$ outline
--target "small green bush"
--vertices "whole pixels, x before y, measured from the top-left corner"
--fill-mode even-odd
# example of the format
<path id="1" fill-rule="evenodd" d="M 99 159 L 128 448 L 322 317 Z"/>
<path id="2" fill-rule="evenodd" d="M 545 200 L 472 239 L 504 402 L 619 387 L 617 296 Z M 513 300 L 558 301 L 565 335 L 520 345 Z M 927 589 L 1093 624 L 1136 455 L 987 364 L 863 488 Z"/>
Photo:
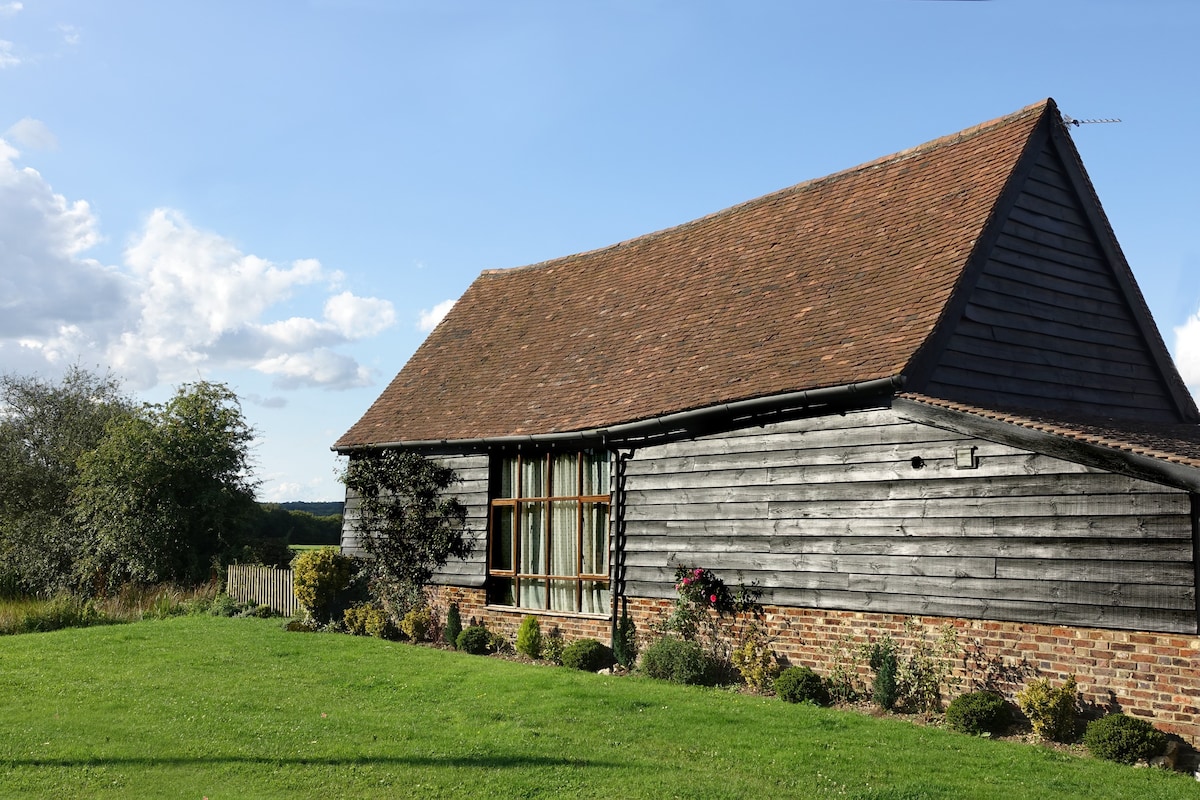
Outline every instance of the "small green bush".
<path id="1" fill-rule="evenodd" d="M 958 696 L 947 707 L 945 715 L 947 726 L 953 730 L 972 735 L 999 733 L 1007 727 L 1010 721 L 1009 707 L 1001 695 L 991 691 L 975 691 Z"/>
<path id="2" fill-rule="evenodd" d="M 1035 734 L 1050 741 L 1067 742 L 1075 738 L 1078 698 L 1075 677 L 1071 676 L 1061 687 L 1053 687 L 1048 679 L 1033 680 L 1016 695 L 1018 705 L 1029 720 Z"/>
<path id="3" fill-rule="evenodd" d="M 364 631 L 366 635 L 387 640 L 396 640 L 400 638 L 400 629 L 395 624 L 391 616 L 380 606 L 372 605 L 364 622 Z"/>
<path id="4" fill-rule="evenodd" d="M 472 625 L 461 631 L 456 641 L 456 649 L 475 655 L 483 655 L 488 653 L 491 645 L 491 634 L 483 625 Z"/>
<path id="5" fill-rule="evenodd" d="M 532 659 L 537 659 L 541 657 L 542 649 L 542 638 L 538 618 L 532 615 L 528 615 L 523 618 L 517 633 L 516 646 L 517 652 Z"/>
<path id="6" fill-rule="evenodd" d="M 543 640 L 543 657 L 547 660 L 559 665 L 563 664 L 562 659 L 565 646 L 565 642 L 558 628 L 554 627 L 550 632 Z"/>
<path id="7" fill-rule="evenodd" d="M 208 613 L 213 616 L 224 617 L 234 617 L 241 611 L 241 604 L 235 599 L 229 595 L 223 593 L 216 596 L 209 608 Z"/>
<path id="8" fill-rule="evenodd" d="M 693 641 L 688 641 L 665 635 L 647 647 L 641 657 L 639 671 L 650 677 L 682 684 L 699 685 L 711 685 L 714 681 L 715 670 L 699 644 Z"/>
<path id="9" fill-rule="evenodd" d="M 1092 721 L 1086 728 L 1083 739 L 1084 744 L 1090 753 L 1099 758 L 1127 764 L 1148 760 L 1162 754 L 1166 749 L 1168 742 L 1166 735 L 1152 726 L 1148 721 L 1116 713 Z"/>
<path id="10" fill-rule="evenodd" d="M 638 651 L 637 644 L 636 626 L 632 618 L 628 613 L 627 604 L 622 608 L 622 613 L 617 625 L 613 643 L 614 657 L 619 665 L 627 669 L 632 669 L 636 663 Z"/>
<path id="11" fill-rule="evenodd" d="M 489 648 L 490 652 L 500 654 L 509 654 L 513 653 L 513 649 L 512 645 L 504 635 L 493 631 L 489 631 Z"/>
<path id="12" fill-rule="evenodd" d="M 872 699 L 883 710 L 892 710 L 899 699 L 899 690 L 897 675 L 899 665 L 894 643 L 890 638 L 885 636 L 882 640 L 871 645 L 869 663 L 875 674 L 872 689 Z"/>
<path id="13" fill-rule="evenodd" d="M 782 671 L 775 680 L 774 685 L 776 694 L 780 699 L 791 703 L 810 702 L 819 705 L 826 705 L 829 701 L 829 694 L 827 686 L 821 677 L 810 668 L 806 666 L 792 666 Z"/>
<path id="14" fill-rule="evenodd" d="M 460 611 L 457 602 L 451 602 L 447 610 L 446 621 L 443 632 L 443 638 L 446 643 L 453 647 L 457 647 L 457 641 L 459 636 L 463 629 L 461 619 Z"/>
<path id="15" fill-rule="evenodd" d="M 422 604 L 409 609 L 400 623 L 400 629 L 407 638 L 414 642 L 427 641 L 432 625 L 432 615 L 428 606 Z"/>
<path id="16" fill-rule="evenodd" d="M 774 652 L 756 633 L 751 633 L 738 648 L 734 649 L 731 655 L 732 663 L 749 689 L 761 693 L 766 687 L 770 686 L 780 673 L 780 666 Z"/>
<path id="17" fill-rule="evenodd" d="M 562 651 L 562 666 L 587 671 L 596 672 L 612 665 L 614 661 L 611 649 L 597 640 L 586 638 L 569 643 Z"/>

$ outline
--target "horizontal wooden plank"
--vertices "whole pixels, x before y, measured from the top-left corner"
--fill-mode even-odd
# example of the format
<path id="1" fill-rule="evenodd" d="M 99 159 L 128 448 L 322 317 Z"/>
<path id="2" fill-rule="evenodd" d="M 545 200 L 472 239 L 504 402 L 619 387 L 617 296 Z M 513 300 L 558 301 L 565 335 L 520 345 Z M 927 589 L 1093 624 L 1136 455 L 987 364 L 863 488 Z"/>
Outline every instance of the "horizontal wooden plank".
<path id="1" fill-rule="evenodd" d="M 1009 219 L 1034 229 L 1095 247 L 1095 239 L 1091 228 L 1082 221 L 1073 221 L 1064 216 L 1051 216 L 1040 212 L 1030 207 L 1030 204 L 1023 205 L 1018 201 L 1010 211 Z"/>
<path id="2" fill-rule="evenodd" d="M 1186 610 L 1143 609 L 1118 606 L 1096 606 L 1033 602 L 1017 599 L 989 599 L 919 595 L 880 595 L 876 593 L 833 589 L 803 589 L 799 590 L 775 590 L 763 598 L 763 602 L 802 608 L 897 614 L 1068 625 L 1191 634 L 1197 632 L 1194 614 Z M 676 595 L 671 584 L 650 580 L 629 580 L 626 585 L 626 594 L 631 597 L 672 598 Z"/>
<path id="3" fill-rule="evenodd" d="M 945 352 L 960 354 L 959 357 L 989 359 L 997 361 L 1007 361 L 1016 365 L 1042 365 L 1058 369 L 1076 370 L 1087 375 L 1106 374 L 1119 379 L 1137 379 L 1149 385 L 1160 380 L 1158 371 L 1147 362 L 1125 361 L 1105 357 L 1098 347 L 1094 354 L 1082 355 L 1054 348 L 1058 341 L 1042 339 L 1040 347 L 1034 344 L 1000 342 L 990 335 L 986 338 L 980 338 L 960 329 L 948 342 Z M 995 333 L 993 327 L 988 334 Z"/>
<path id="4" fill-rule="evenodd" d="M 629 567 L 652 567 L 670 563 L 693 563 L 719 567 L 723 571 L 733 571 L 746 574 L 770 573 L 773 577 L 763 585 L 790 585 L 795 578 L 790 574 L 811 572 L 924 576 L 994 578 L 996 574 L 996 558 L 978 558 L 870 554 L 862 555 L 805 553 L 795 554 L 760 552 L 714 551 L 704 547 L 708 542 L 695 542 L 696 546 L 658 552 L 628 552 L 624 563 Z"/>
<path id="5" fill-rule="evenodd" d="M 1028 383 L 1033 382 L 1074 387 L 1078 390 L 1087 389 L 1105 396 L 1118 393 L 1139 397 L 1151 397 L 1164 395 L 1162 379 L 1144 369 L 1139 371 L 1131 365 L 1128 369 L 1103 371 L 1099 360 L 1049 364 L 1039 361 L 1021 361 L 1013 351 L 985 355 L 978 352 L 962 352 L 966 349 L 982 350 L 986 348 L 964 348 L 957 337 L 943 353 L 940 364 L 947 367 L 1005 379 L 1004 385 L 1008 384 L 1008 379 L 1016 378 Z"/>
<path id="6" fill-rule="evenodd" d="M 1077 226 L 1087 227 L 1090 231 L 1090 224 L 1078 204 L 1073 197 L 1059 191 L 1059 193 L 1051 192 L 1056 197 L 1044 197 L 1029 191 L 1022 191 L 1015 203 L 1015 207 L 1046 217 L 1065 220 Z"/>
<path id="7" fill-rule="evenodd" d="M 1045 508 L 1047 514 L 1051 507 L 1047 503 L 1072 503 L 1072 508 L 1085 509 L 1087 498 L 1104 498 L 1101 503 L 1112 506 L 1111 496 L 1145 495 L 1141 513 L 1177 513 L 1186 504 L 1187 494 L 1174 490 L 1163 492 L 1161 487 L 1110 473 L 1089 474 L 977 477 L 974 470 L 947 470 L 924 479 L 927 470 L 907 466 L 908 472 L 906 479 L 852 480 L 819 483 L 803 481 L 803 470 L 795 470 L 770 484 L 750 483 L 743 485 L 688 487 L 667 487 L 652 490 L 630 489 L 625 497 L 631 506 L 689 503 L 703 504 L 724 503 L 786 502 L 812 504 L 875 504 L 893 501 L 955 501 L 967 500 L 973 510 L 985 506 L 984 500 L 1022 498 L 1031 509 Z M 879 516 L 867 511 L 863 516 Z"/>
<path id="8" fill-rule="evenodd" d="M 1097 344 L 1111 349 L 1115 357 L 1122 358 L 1122 349 L 1130 354 L 1128 360 L 1134 360 L 1136 354 L 1144 352 L 1144 341 L 1140 336 L 1124 331 L 1105 331 L 1061 323 L 1050 317 L 1017 314 L 1010 308 L 994 308 L 972 302 L 967 304 L 964 313 L 968 319 L 983 325 L 1000 326 L 1014 330 L 1031 332 L 1041 336 L 1059 338 L 1064 340 Z"/>
<path id="9" fill-rule="evenodd" d="M 1190 541 L 1185 539 L 1124 541 L 1061 539 L 1025 539 L 908 537 L 901 539 L 867 537 L 833 538 L 763 536 L 736 548 L 723 548 L 720 540 L 656 537 L 653 550 L 648 542 L 638 542 L 636 548 L 627 548 L 627 563 L 643 566 L 661 565 L 704 554 L 712 564 L 734 569 L 767 569 L 777 571 L 820 571 L 845 570 L 856 565 L 893 563 L 895 574 L 930 574 L 955 575 L 954 560 L 987 562 L 962 567 L 963 575 L 978 577 L 996 576 L 1032 578 L 1038 576 L 1017 574 L 1034 560 L 1042 560 L 1066 571 L 1072 565 L 1099 570 L 1104 563 L 1113 564 L 1114 575 L 1125 569 L 1128 575 L 1157 573 L 1163 585 L 1190 585 L 1194 582 L 1190 570 Z M 897 568 L 916 559 L 932 559 L 937 571 L 903 572 Z M 869 574 L 877 569 L 860 569 Z"/>
<path id="10" fill-rule="evenodd" d="M 1049 338 L 1042 334 L 1009 326 L 1007 319 L 993 318 L 989 321 L 965 318 L 959 321 L 955 330 L 955 340 L 959 337 L 982 341 L 993 341 L 997 343 L 1036 350 L 1039 346 L 1062 354 L 1066 357 L 1081 356 L 1098 359 L 1109 358 L 1118 363 L 1138 365 L 1140 354 L 1141 340 L 1135 348 L 1125 348 L 1125 352 L 1115 352 L 1110 344 L 1059 337 Z M 984 316 L 982 309 L 979 316 Z"/>
<path id="11" fill-rule="evenodd" d="M 1092 314 L 1127 321 L 1130 315 L 1127 305 L 1118 297 L 1096 297 L 1092 291 L 1076 291 L 1083 287 L 1060 280 L 1053 287 L 1048 285 L 1048 281 L 1033 280 L 1028 282 L 1018 279 L 1028 274 L 1023 271 L 991 269 L 1003 265 L 989 260 L 989 267 L 979 279 L 977 289 L 1002 297 L 1007 297 L 1022 301 L 1038 302 L 1087 314 Z"/>
<path id="12" fill-rule="evenodd" d="M 1044 498 L 1010 497 L 961 497 L 929 500 L 915 499 L 881 500 L 866 506 L 855 500 L 814 502 L 782 500 L 770 501 L 767 505 L 769 519 L 798 518 L 819 518 L 846 519 L 870 517 L 895 519 L 900 517 L 1031 516 L 1066 516 L 1117 515 L 1130 517 L 1188 513 L 1189 503 L 1187 494 L 1180 492 L 1173 494 L 1144 494 L 1048 497 Z M 725 519 L 762 503 L 703 504 L 650 506 L 638 513 L 653 518 L 651 509 L 694 508 L 701 518 L 709 518 L 706 512 L 722 506 L 731 506 Z"/>
<path id="13" fill-rule="evenodd" d="M 1048 259 L 1053 260 L 1060 253 L 1089 258 L 1103 258 L 1097 244 L 1090 240 L 1082 241 L 1067 237 L 1026 224 L 1010 216 L 1003 228 L 1005 234 L 1031 243 L 1043 249 Z"/>
<path id="14" fill-rule="evenodd" d="M 1117 409 L 1124 418 L 1149 421 L 1161 421 L 1163 412 L 1174 412 L 1174 405 L 1162 393 L 1149 394 L 1132 391 L 1133 385 L 1114 387 L 1130 391 L 1103 391 L 1095 387 L 1025 380 L 1015 377 L 1000 377 L 947 365 L 936 368 L 926 392 L 935 396 L 945 396 L 968 402 L 966 393 L 959 391 L 946 395 L 938 395 L 931 387 L 974 391 L 972 397 L 980 396 L 984 398 L 981 403 L 986 406 L 1015 407 L 1053 411 L 1060 410 L 1062 401 L 1080 404 L 1071 410 L 1079 413 L 1110 417 Z"/>
<path id="15" fill-rule="evenodd" d="M 1123 296 L 1112 277 L 1103 270 L 1103 262 L 1087 262 L 1088 266 L 1079 266 L 1070 263 L 1050 262 L 1039 255 L 998 245 L 990 250 L 985 274 L 1001 275 L 1027 284 L 1114 302 L 1123 302 Z"/>
<path id="16" fill-rule="evenodd" d="M 685 537 L 722 536 L 732 539 L 763 536 L 807 536 L 815 541 L 853 537 L 879 537 L 893 547 L 923 547 L 920 543 L 907 540 L 931 537 L 998 537 L 1115 538 L 1133 540 L 1152 538 L 1190 540 L 1192 530 L 1187 515 L 1130 516 L 1019 517 L 969 516 L 963 517 L 925 518 L 918 517 L 877 519 L 865 518 L 832 519 L 724 520 L 645 520 L 630 524 L 630 547 L 642 547 L 641 541 L 650 541 L 657 536 Z"/>
<path id="17" fill-rule="evenodd" d="M 1091 272 L 1099 276 L 1103 276 L 1101 280 L 1108 280 L 1111 273 L 1106 261 L 1097 253 L 1089 254 L 1061 251 L 1049 248 L 1037 242 L 1024 239 L 1006 227 L 997 238 L 997 246 L 1010 251 L 1027 254 L 1043 264 L 1048 269 L 1056 269 L 1055 265 L 1064 265 Z"/>

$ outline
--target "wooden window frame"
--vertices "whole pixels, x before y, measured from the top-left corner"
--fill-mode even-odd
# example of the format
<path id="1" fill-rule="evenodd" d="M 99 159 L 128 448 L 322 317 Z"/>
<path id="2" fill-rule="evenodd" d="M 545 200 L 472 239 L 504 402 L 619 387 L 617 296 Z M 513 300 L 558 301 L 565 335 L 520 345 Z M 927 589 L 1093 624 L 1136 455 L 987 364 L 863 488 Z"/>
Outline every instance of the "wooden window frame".
<path id="1" fill-rule="evenodd" d="M 583 495 L 585 459 L 588 453 L 604 451 L 541 451 L 532 453 L 501 454 L 492 473 L 492 496 L 489 503 L 487 576 L 511 581 L 512 605 L 507 607 L 555 613 L 582 613 L 584 583 L 603 584 L 606 589 L 610 587 L 611 518 L 611 493 Z M 558 574 L 551 571 L 555 530 L 553 508 L 559 503 L 575 503 L 574 544 L 575 574 Z M 544 551 L 540 572 L 522 571 L 522 519 L 525 508 L 540 506 L 545 520 Z M 592 506 L 603 507 L 603 546 L 596 551 L 603 552 L 603 572 L 584 572 L 585 549 L 584 514 Z M 554 460 L 565 455 L 575 455 L 574 485 L 570 494 L 562 494 L 554 484 Z M 547 494 L 525 496 L 523 483 L 526 464 L 536 460 L 544 463 Z M 553 581 L 573 582 L 574 610 L 553 609 Z M 511 519 L 507 543 L 509 555 L 508 569 L 496 568 L 497 551 L 503 545 L 498 518 L 507 508 Z M 521 581 L 540 582 L 544 588 L 544 603 L 538 607 L 521 605 Z M 512 497 L 499 496 L 501 477 L 506 464 L 515 461 L 515 484 Z M 606 489 L 610 481 L 608 453 L 604 453 Z"/>

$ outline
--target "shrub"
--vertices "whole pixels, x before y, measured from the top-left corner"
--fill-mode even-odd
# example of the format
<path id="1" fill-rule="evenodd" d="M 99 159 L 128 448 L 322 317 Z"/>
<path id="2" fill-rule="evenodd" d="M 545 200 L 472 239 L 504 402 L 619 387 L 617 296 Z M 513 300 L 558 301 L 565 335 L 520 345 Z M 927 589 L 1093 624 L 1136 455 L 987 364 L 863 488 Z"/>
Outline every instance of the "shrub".
<path id="1" fill-rule="evenodd" d="M 380 606 L 372 605 L 367 615 L 364 625 L 365 634 L 374 637 L 389 640 L 395 640 L 400 638 L 400 631 L 389 614 Z"/>
<path id="2" fill-rule="evenodd" d="M 1083 737 L 1084 746 L 1096 757 L 1127 764 L 1148 760 L 1163 753 L 1168 743 L 1166 735 L 1152 726 L 1148 721 L 1116 713 L 1095 720 L 1088 724 Z"/>
<path id="3" fill-rule="evenodd" d="M 990 691 L 975 691 L 958 696 L 947 707 L 945 716 L 948 727 L 959 732 L 974 735 L 986 733 L 998 733 L 1006 728 L 1010 720 L 1009 706 L 1000 694 Z"/>
<path id="4" fill-rule="evenodd" d="M 565 644 L 564 640 L 559 629 L 555 626 L 543 640 L 543 657 L 547 660 L 557 664 L 561 665 Z"/>
<path id="5" fill-rule="evenodd" d="M 950 625 L 944 625 L 939 636 L 931 643 L 926 637 L 926 628 L 915 618 L 910 618 L 905 621 L 904 629 L 909 643 L 904 655 L 897 653 L 896 680 L 899 700 L 912 709 L 926 714 L 938 712 L 941 707 L 941 691 L 943 684 L 950 683 L 954 663 L 959 652 L 956 630 Z"/>
<path id="6" fill-rule="evenodd" d="M 612 652 L 610 648 L 596 640 L 586 638 L 569 643 L 562 651 L 562 663 L 564 667 L 594 672 L 607 668 L 614 663 Z"/>
<path id="7" fill-rule="evenodd" d="M 790 703 L 811 702 L 821 706 L 829 703 L 829 695 L 827 687 L 821 677 L 810 668 L 806 666 L 792 666 L 782 671 L 775 680 L 774 685 L 776 694 L 780 699 Z"/>
<path id="8" fill-rule="evenodd" d="M 463 631 L 459 607 L 456 602 L 451 602 L 447 611 L 446 621 L 443 632 L 443 638 L 446 643 L 453 647 L 457 647 L 457 641 L 459 634 Z"/>
<path id="9" fill-rule="evenodd" d="M 497 632 L 489 631 L 489 650 L 494 653 L 501 654 L 511 654 L 513 651 L 513 647 L 507 638 L 503 635 Z"/>
<path id="10" fill-rule="evenodd" d="M 703 685 L 712 683 L 714 671 L 709 660 L 698 643 L 667 636 L 652 643 L 642 654 L 639 670 L 650 677 L 682 684 Z"/>
<path id="11" fill-rule="evenodd" d="M 891 711 L 899 698 L 899 690 L 897 680 L 898 661 L 893 641 L 886 636 L 871 645 L 869 663 L 875 675 L 872 687 L 872 699 L 882 709 Z"/>
<path id="12" fill-rule="evenodd" d="M 542 647 L 542 638 L 538 619 L 532 615 L 528 615 L 523 618 L 517 633 L 516 646 L 516 651 L 532 659 L 537 659 L 541 657 Z"/>
<path id="13" fill-rule="evenodd" d="M 629 615 L 626 607 L 622 609 L 622 614 L 618 622 L 613 642 L 614 657 L 621 666 L 627 669 L 632 669 L 636 663 L 638 651 L 636 639 L 636 627 L 633 620 Z"/>
<path id="14" fill-rule="evenodd" d="M 432 624 L 432 616 L 428 606 L 422 604 L 410 608 L 401 621 L 399 626 L 404 635 L 413 642 L 419 642 L 427 640 Z"/>
<path id="15" fill-rule="evenodd" d="M 472 625 L 461 631 L 456 641 L 456 649 L 475 655 L 483 655 L 488 653 L 491 645 L 491 637 L 489 632 L 483 625 Z"/>
<path id="16" fill-rule="evenodd" d="M 230 595 L 222 593 L 216 596 L 209 608 L 208 613 L 213 616 L 226 617 L 232 617 L 239 613 L 241 609 L 241 604 Z"/>
<path id="17" fill-rule="evenodd" d="M 350 603 L 356 568 L 355 560 L 330 547 L 302 552 L 293 562 L 293 584 L 295 596 L 306 614 L 319 623 L 326 624 L 341 617 Z"/>
<path id="18" fill-rule="evenodd" d="M 1071 676 L 1061 687 L 1052 687 L 1048 679 L 1033 680 L 1015 696 L 1023 713 L 1028 717 L 1035 733 L 1042 738 L 1053 741 L 1065 742 L 1072 739 L 1076 730 L 1077 696 L 1075 676 Z"/>
<path id="19" fill-rule="evenodd" d="M 732 663 L 747 686 L 755 692 L 761 692 L 774 681 L 780 673 L 780 667 L 774 653 L 759 636 L 756 626 L 752 626 L 743 644 L 733 651 L 731 657 Z"/>
<path id="20" fill-rule="evenodd" d="M 343 613 L 343 619 L 346 629 L 351 635 L 362 636 L 366 635 L 366 618 L 369 607 L 365 604 L 361 604 L 345 609 Z"/>

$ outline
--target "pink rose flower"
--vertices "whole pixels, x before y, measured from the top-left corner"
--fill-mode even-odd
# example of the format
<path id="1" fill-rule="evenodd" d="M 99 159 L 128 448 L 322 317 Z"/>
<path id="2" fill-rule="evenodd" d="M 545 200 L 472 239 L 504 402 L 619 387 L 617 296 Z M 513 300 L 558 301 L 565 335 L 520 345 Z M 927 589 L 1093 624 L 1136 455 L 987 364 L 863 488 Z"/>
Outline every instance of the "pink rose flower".
<path id="1" fill-rule="evenodd" d="M 714 605 L 717 601 L 717 596 L 714 594 L 710 596 L 710 602 L 714 603 Z"/>

